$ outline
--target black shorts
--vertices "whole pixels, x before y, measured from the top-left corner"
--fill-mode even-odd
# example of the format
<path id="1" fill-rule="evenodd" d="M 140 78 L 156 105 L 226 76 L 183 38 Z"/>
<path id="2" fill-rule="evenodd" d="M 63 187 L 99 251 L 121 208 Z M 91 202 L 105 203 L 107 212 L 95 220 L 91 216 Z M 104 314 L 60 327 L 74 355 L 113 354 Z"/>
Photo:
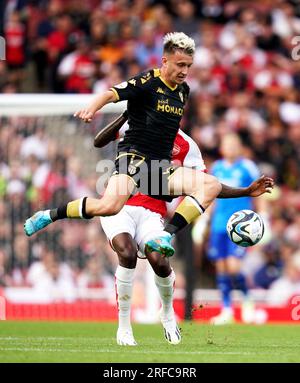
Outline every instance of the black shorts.
<path id="1" fill-rule="evenodd" d="M 169 195 L 168 186 L 169 178 L 177 168 L 168 160 L 151 160 L 145 155 L 133 149 L 132 149 L 127 152 L 119 152 L 115 160 L 115 168 L 112 175 L 125 174 L 131 178 L 132 178 L 136 186 L 135 193 L 139 192 L 143 194 L 148 195 L 154 198 L 170 202 L 178 196 Z"/>

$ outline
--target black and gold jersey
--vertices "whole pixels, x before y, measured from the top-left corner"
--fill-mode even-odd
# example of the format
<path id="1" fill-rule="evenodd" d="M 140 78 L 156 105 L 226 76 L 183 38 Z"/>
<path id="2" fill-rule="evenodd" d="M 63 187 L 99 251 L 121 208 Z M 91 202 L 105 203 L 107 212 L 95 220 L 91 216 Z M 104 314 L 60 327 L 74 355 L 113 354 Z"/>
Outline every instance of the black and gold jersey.
<path id="1" fill-rule="evenodd" d="M 111 89 L 116 95 L 119 101 L 124 100 L 128 100 L 127 108 L 129 129 L 126 132 L 123 141 L 119 143 L 118 151 L 126 151 L 133 149 L 144 154 L 150 159 L 170 159 L 174 141 L 178 130 L 188 96 L 189 92 L 189 86 L 185 83 L 172 87 L 161 78 L 159 69 L 152 69 L 137 76 L 127 81 L 113 87 Z"/>

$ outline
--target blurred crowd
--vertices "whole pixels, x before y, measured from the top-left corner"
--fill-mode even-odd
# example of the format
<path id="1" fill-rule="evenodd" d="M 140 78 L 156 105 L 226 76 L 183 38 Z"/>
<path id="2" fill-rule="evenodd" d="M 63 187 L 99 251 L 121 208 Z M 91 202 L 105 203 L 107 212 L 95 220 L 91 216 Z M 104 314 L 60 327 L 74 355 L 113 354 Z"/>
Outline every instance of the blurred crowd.
<path id="1" fill-rule="evenodd" d="M 46 129 L 49 123 L 46 117 L 23 117 L 0 118 L 0 286 L 26 287 L 33 286 L 39 288 L 40 283 L 53 283 L 53 288 L 60 286 L 59 290 L 66 294 L 76 287 L 87 288 L 114 287 L 114 271 L 116 267 L 116 258 L 101 230 L 99 220 L 87 221 L 70 221 L 58 226 L 54 225 L 46 232 L 30 240 L 24 235 L 23 226 L 25 219 L 35 211 L 43 207 L 53 207 L 65 202 L 82 197 L 83 195 L 96 196 L 96 172 L 88 174 L 82 170 L 82 162 L 75 152 L 69 137 L 53 137 L 49 134 L 54 124 L 61 126 L 68 119 L 51 119 L 50 128 Z M 67 285 L 62 288 L 63 279 Z M 79 130 L 79 139 L 83 140 Z"/>
<path id="2" fill-rule="evenodd" d="M 277 185 L 268 200 L 269 208 L 265 218 L 269 229 L 264 242 L 250 250 L 245 267 L 251 288 L 270 289 L 270 296 L 276 297 L 275 289 L 280 290 L 282 281 L 300 293 L 300 264 L 299 260 L 300 226 L 300 64 L 294 37 L 300 35 L 300 5 L 299 1 L 262 0 L 258 2 L 210 0 L 197 1 L 185 0 L 154 1 L 146 0 L 88 0 L 84 2 L 76 0 L 11 0 L 2 2 L 0 33 L 6 40 L 6 61 L 0 61 L 0 93 L 35 92 L 76 93 L 98 93 L 148 68 L 159 67 L 162 51 L 161 37 L 169 31 L 183 31 L 196 40 L 196 51 L 188 82 L 191 92 L 182 127 L 199 145 L 208 168 L 219 156 L 218 147 L 221 137 L 228 132 L 237 132 L 243 140 L 245 155 L 257 163 L 262 173 L 273 177 Z M 116 260 L 100 229 L 98 222 L 70 222 L 54 225 L 37 239 L 28 241 L 23 235 L 22 226 L 24 219 L 38 208 L 56 206 L 58 201 L 70 200 L 80 195 L 95 195 L 94 177 L 80 172 L 80 158 L 61 148 L 58 141 L 50 137 L 38 119 L 3 119 L 0 129 L 0 285 L 19 285 L 32 283 L 34 262 L 50 262 L 51 276 L 70 268 L 78 283 L 93 284 L 105 283 L 106 275 L 112 278 Z M 197 263 L 209 276 L 212 270 L 204 260 Z M 205 255 L 205 246 L 200 251 Z"/>

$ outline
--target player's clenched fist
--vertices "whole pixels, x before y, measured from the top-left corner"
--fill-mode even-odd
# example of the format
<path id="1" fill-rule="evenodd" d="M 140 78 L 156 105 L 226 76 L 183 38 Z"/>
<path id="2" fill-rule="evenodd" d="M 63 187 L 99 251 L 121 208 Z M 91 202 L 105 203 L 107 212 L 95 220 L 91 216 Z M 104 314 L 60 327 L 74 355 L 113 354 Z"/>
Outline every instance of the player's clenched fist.
<path id="1" fill-rule="evenodd" d="M 92 121 L 94 115 L 95 114 L 87 109 L 84 109 L 74 113 L 74 117 L 78 117 L 79 118 L 85 122 L 88 123 Z"/>

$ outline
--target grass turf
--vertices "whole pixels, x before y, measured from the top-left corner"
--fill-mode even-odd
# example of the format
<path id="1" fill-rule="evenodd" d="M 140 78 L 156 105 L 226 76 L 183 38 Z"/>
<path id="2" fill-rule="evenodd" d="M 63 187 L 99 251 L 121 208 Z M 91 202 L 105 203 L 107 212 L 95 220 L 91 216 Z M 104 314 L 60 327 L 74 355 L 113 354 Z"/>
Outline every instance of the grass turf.
<path id="1" fill-rule="evenodd" d="M 184 322 L 180 324 L 182 331 L 182 343 L 176 346 L 169 345 L 164 339 L 161 325 L 133 325 L 134 334 L 139 345 L 135 347 L 121 347 L 116 344 L 115 337 L 117 323 L 75 322 L 24 322 L 0 321 L 0 362 L 84 362 L 108 362 L 130 362 L 134 363 L 165 362 L 169 363 L 186 362 L 192 363 L 205 362 L 232 362 L 237 363 L 244 362 L 300 362 L 300 325 L 265 325 L 261 326 L 241 325 L 232 325 L 216 327 L 207 324 L 190 322 Z"/>

